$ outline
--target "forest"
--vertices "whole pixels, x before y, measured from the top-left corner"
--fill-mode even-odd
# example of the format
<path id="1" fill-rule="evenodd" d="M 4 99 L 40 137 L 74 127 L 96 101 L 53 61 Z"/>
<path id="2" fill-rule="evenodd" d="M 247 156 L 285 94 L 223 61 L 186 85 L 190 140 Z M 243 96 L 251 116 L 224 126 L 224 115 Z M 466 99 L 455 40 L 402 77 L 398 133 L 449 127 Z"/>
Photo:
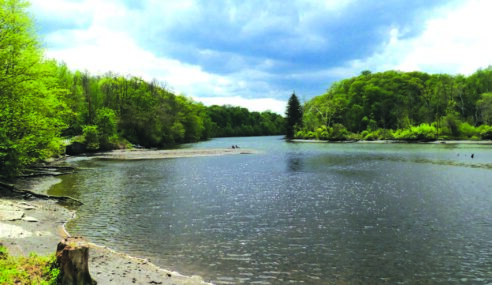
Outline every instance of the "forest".
<path id="1" fill-rule="evenodd" d="M 477 140 L 482 139 L 492 139 L 492 67 L 477 71 L 469 76 L 441 74 L 430 74 L 423 72 L 390 71 L 375 73 L 364 71 L 358 76 L 336 82 L 322 95 L 315 97 L 303 104 L 302 122 L 296 125 L 295 138 L 341 141 L 339 140 L 392 140 L 423 141 L 453 139 Z"/>
<path id="2" fill-rule="evenodd" d="M 106 150 L 131 147 L 135 145 L 161 148 L 187 142 L 194 142 L 220 136 L 278 135 L 284 133 L 284 119 L 281 115 L 271 112 L 251 112 L 245 108 L 229 106 L 205 106 L 183 95 L 175 94 L 158 81 L 147 82 L 136 76 L 123 76 L 109 72 L 101 76 L 92 75 L 87 72 L 72 71 L 65 64 L 45 59 L 41 45 L 31 18 L 26 11 L 29 3 L 21 0 L 1 0 L 0 6 L 0 176 L 8 177 L 19 173 L 26 166 L 63 153 L 67 144 L 78 142 L 88 151 Z"/>

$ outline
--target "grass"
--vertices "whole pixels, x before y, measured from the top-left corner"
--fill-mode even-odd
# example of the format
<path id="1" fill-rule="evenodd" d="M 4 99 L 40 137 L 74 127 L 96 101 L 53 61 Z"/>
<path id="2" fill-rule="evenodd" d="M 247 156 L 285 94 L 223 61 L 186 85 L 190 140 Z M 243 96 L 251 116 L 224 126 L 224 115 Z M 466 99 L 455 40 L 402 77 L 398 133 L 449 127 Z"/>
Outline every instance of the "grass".
<path id="1" fill-rule="evenodd" d="M 28 284 L 37 285 L 48 285 L 57 284 L 57 277 L 59 273 L 59 270 L 56 265 L 56 258 L 54 254 L 49 256 L 39 256 L 33 253 L 32 253 L 27 257 L 17 257 L 9 256 L 6 248 L 0 245 L 0 284 L 3 285 L 22 285 Z"/>

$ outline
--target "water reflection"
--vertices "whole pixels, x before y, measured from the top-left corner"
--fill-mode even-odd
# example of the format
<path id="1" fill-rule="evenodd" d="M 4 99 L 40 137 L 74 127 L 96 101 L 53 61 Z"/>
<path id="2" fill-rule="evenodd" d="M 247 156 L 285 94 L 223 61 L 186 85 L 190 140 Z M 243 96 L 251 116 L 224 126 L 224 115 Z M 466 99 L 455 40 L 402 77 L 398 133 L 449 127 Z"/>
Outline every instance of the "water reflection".
<path id="1" fill-rule="evenodd" d="M 492 254 L 492 223 L 490 165 L 492 161 L 492 151 L 482 147 L 405 145 L 287 144 L 268 138 L 234 138 L 234 144 L 264 150 L 262 154 L 246 156 L 205 157 L 167 160 L 116 162 L 108 161 L 82 162 L 85 169 L 74 175 L 66 176 L 54 191 L 65 191 L 87 203 L 79 209 L 78 218 L 68 225 L 71 232 L 87 236 L 92 240 L 136 255 L 145 256 L 164 267 L 174 269 L 186 274 L 199 274 L 220 284 L 284 284 L 288 283 L 323 284 L 454 284 L 491 282 Z M 226 138 L 199 144 L 200 147 L 212 147 L 216 144 L 230 145 Z M 458 158 L 456 152 L 474 152 L 479 160 Z"/>

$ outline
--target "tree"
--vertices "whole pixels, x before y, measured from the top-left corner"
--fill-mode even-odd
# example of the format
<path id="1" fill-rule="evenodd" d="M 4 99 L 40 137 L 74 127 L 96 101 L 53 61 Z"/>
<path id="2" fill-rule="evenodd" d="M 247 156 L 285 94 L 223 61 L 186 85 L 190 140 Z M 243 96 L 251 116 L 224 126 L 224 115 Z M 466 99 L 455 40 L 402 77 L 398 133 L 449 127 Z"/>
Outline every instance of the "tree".
<path id="1" fill-rule="evenodd" d="M 27 2 L 19 0 L 0 0 L 0 158 L 0 173 L 10 176 L 20 172 L 25 166 L 49 157 L 60 151 L 60 145 L 59 135 L 65 125 L 61 119 L 64 115 L 65 106 L 58 99 L 67 92 L 59 87 L 57 77 L 57 67 L 53 62 L 43 61 L 42 53 L 35 35 L 31 20 L 26 12 Z"/>
<path id="2" fill-rule="evenodd" d="M 98 136 L 100 145 L 100 148 L 108 150 L 113 148 L 112 141 L 116 137 L 117 133 L 117 120 L 115 112 L 111 109 L 107 108 L 102 108 L 97 111 L 96 122 L 98 132 Z"/>
<path id="3" fill-rule="evenodd" d="M 298 99 L 294 92 L 289 99 L 286 111 L 286 139 L 290 139 L 294 138 L 296 128 L 299 127 L 302 122 L 302 108 Z"/>
<path id="4" fill-rule="evenodd" d="M 483 122 L 491 126 L 492 122 L 492 93 L 483 93 L 480 98 L 480 100 L 478 100 L 476 104 L 478 109 L 480 113 L 480 117 Z"/>

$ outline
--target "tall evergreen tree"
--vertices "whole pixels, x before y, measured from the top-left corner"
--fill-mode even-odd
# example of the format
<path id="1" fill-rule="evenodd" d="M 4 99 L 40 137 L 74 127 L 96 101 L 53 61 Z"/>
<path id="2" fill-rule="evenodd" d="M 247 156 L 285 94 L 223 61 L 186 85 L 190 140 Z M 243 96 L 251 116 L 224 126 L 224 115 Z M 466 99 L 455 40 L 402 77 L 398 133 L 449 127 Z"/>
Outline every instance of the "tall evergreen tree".
<path id="1" fill-rule="evenodd" d="M 294 138 L 295 134 L 296 127 L 300 126 L 302 122 L 302 108 L 300 103 L 297 97 L 294 92 L 289 99 L 286 112 L 286 139 L 290 139 Z"/>

